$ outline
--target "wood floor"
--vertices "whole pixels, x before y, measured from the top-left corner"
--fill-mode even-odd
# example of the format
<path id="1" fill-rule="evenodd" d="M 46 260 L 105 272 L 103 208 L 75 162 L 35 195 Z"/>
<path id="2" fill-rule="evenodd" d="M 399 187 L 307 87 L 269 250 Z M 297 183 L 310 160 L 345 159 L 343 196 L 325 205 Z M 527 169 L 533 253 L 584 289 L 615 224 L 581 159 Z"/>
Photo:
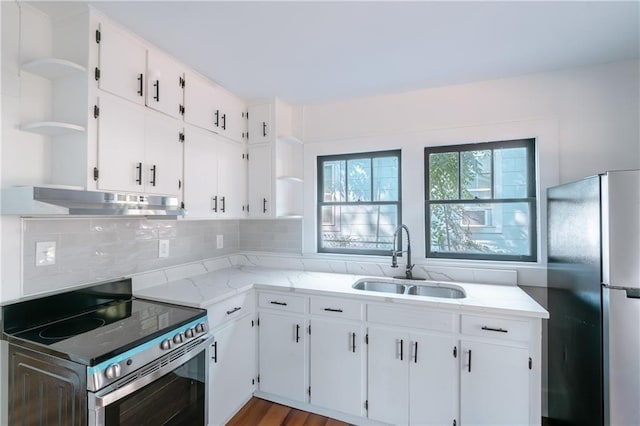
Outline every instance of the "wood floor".
<path id="1" fill-rule="evenodd" d="M 346 423 L 289 407 L 253 397 L 227 424 L 227 426 L 331 426 L 349 426 Z"/>

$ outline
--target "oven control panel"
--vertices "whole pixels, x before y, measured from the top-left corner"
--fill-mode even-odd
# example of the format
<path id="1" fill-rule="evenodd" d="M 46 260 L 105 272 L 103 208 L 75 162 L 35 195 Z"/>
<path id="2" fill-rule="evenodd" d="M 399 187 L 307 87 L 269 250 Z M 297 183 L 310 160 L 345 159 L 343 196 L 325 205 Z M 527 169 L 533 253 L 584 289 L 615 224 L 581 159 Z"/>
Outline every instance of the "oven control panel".
<path id="1" fill-rule="evenodd" d="M 88 387 L 90 391 L 96 391 L 126 375 L 137 370 L 167 353 L 187 346 L 208 336 L 208 320 L 206 316 L 185 325 L 172 330 L 162 335 L 95 366 L 87 368 Z"/>

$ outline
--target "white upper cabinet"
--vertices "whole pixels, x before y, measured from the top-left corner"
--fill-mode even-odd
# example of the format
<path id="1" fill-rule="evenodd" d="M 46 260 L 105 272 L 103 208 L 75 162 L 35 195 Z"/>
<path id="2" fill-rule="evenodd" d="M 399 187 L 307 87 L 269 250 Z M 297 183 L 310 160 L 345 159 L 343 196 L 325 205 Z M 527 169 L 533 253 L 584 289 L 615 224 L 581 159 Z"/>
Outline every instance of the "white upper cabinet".
<path id="1" fill-rule="evenodd" d="M 148 56 L 146 86 L 146 105 L 151 108 L 176 118 L 180 118 L 182 109 L 184 103 L 183 94 L 183 87 L 185 67 L 167 55 L 156 49 L 149 49 Z"/>
<path id="2" fill-rule="evenodd" d="M 184 118 L 185 122 L 211 131 L 215 131 L 223 125 L 225 120 L 219 108 L 216 108 L 216 104 L 219 103 L 219 89 L 215 84 L 193 72 L 187 71 L 185 77 L 184 100 Z"/>
<path id="3" fill-rule="evenodd" d="M 249 114 L 249 121 L 248 128 L 249 136 L 248 141 L 250 144 L 259 143 L 265 143 L 271 141 L 273 133 L 273 124 L 274 120 L 272 114 L 273 109 L 271 104 L 262 104 L 260 105 L 256 105 L 250 106 L 248 110 Z"/>
<path id="4" fill-rule="evenodd" d="M 141 107 L 111 96 L 103 95 L 98 99 L 98 171 L 97 188 L 103 190 L 125 191 L 177 196 L 180 191 L 182 171 L 182 145 L 180 141 L 180 129 L 179 122 L 158 115 Z"/>
<path id="5" fill-rule="evenodd" d="M 216 105 L 216 109 L 221 118 L 220 122 L 215 131 L 220 134 L 236 142 L 243 142 L 247 140 L 248 126 L 247 111 L 245 102 L 240 98 L 225 89 L 219 88 L 219 101 Z"/>
<path id="6" fill-rule="evenodd" d="M 249 217 L 254 218 L 266 218 L 273 217 L 275 210 L 273 200 L 273 182 L 272 159 L 272 149 L 270 145 L 249 145 L 249 152 L 248 176 L 249 184 L 248 196 L 249 206 Z"/>
<path id="7" fill-rule="evenodd" d="M 99 39 L 99 62 L 97 74 L 98 86 L 101 89 L 142 105 L 145 103 L 145 79 L 147 55 L 147 48 L 134 36 L 105 20 L 100 20 L 99 31 L 96 35 Z"/>

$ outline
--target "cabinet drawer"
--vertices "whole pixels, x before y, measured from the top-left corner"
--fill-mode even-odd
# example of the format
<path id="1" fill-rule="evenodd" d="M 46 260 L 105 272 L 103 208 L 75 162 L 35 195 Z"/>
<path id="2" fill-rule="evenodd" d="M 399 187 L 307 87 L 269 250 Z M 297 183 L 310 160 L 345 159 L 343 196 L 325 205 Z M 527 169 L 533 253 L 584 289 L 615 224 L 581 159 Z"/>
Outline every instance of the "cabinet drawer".
<path id="1" fill-rule="evenodd" d="M 367 317 L 369 322 L 379 323 L 387 325 L 393 325 L 447 332 L 456 332 L 456 327 L 457 315 L 451 312 L 433 310 L 427 309 L 400 308 L 396 306 L 392 306 L 369 304 L 367 310 Z"/>
<path id="2" fill-rule="evenodd" d="M 228 321 L 242 316 L 255 310 L 255 295 L 254 291 L 248 291 L 217 303 L 207 308 L 207 312 L 210 329 L 214 329 Z"/>
<path id="3" fill-rule="evenodd" d="M 310 302 L 310 314 L 321 315 L 329 317 L 357 320 L 363 320 L 363 304 L 359 302 L 350 300 L 346 300 L 338 298 L 328 297 L 311 297 Z"/>
<path id="4" fill-rule="evenodd" d="M 259 295 L 259 306 L 262 308 L 266 308 L 299 313 L 307 313 L 307 297 L 301 296 L 297 296 L 281 293 L 261 293 Z"/>
<path id="5" fill-rule="evenodd" d="M 461 315 L 461 331 L 463 334 L 510 340 L 524 341 L 528 341 L 530 336 L 530 328 L 528 322 L 519 320 L 469 315 Z"/>

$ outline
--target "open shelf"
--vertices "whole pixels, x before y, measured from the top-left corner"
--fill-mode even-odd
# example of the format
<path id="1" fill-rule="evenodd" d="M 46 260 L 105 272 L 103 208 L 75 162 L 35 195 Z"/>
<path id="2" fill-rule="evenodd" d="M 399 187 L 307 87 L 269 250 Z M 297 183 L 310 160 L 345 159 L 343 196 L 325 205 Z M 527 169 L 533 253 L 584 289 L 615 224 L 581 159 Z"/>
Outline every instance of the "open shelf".
<path id="1" fill-rule="evenodd" d="M 71 75 L 77 73 L 82 73 L 86 72 L 86 68 L 76 63 L 64 59 L 50 58 L 45 58 L 27 62 L 22 65 L 22 70 L 28 72 L 53 80 Z"/>
<path id="2" fill-rule="evenodd" d="M 77 132 L 84 132 L 86 127 L 68 123 L 48 121 L 42 121 L 40 122 L 32 122 L 21 124 L 20 129 L 22 130 L 49 136 L 55 136 Z"/>

